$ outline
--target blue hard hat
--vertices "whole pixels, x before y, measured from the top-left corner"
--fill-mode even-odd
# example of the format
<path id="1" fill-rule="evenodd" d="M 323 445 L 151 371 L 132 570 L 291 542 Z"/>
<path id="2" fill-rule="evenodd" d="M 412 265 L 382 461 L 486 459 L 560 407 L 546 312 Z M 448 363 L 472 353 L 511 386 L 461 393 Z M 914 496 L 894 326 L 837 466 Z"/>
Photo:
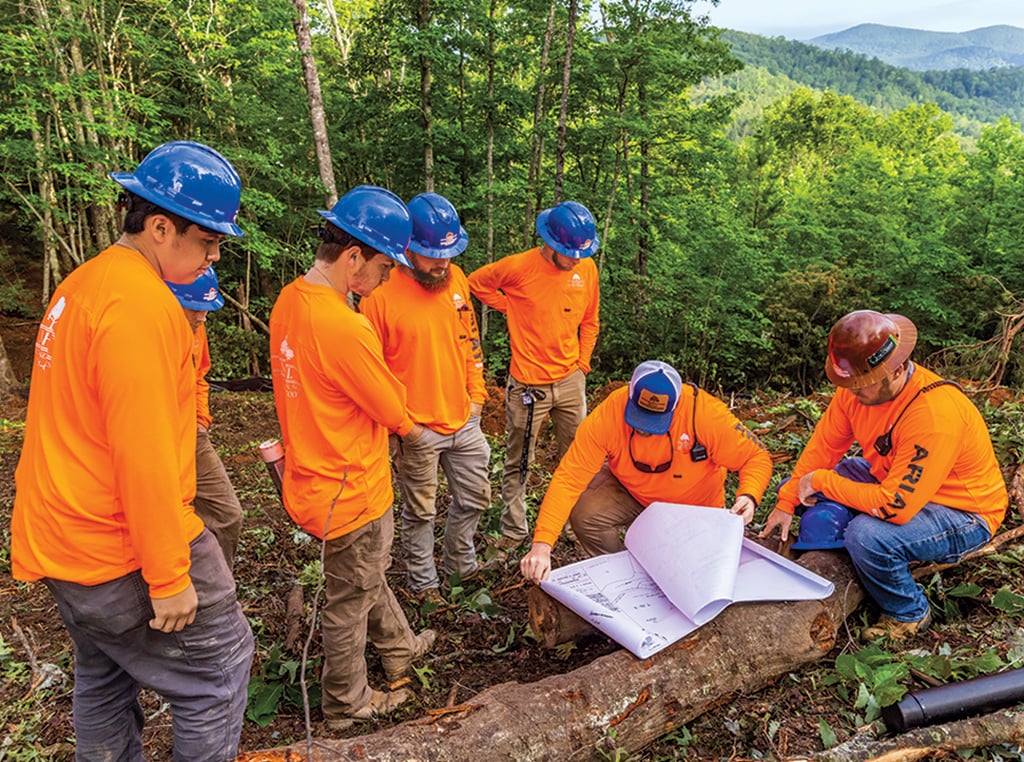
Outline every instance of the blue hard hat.
<path id="1" fill-rule="evenodd" d="M 468 235 L 460 223 L 459 216 L 453 205 L 444 197 L 436 193 L 429 192 L 417 195 L 409 201 L 408 206 L 412 221 L 412 236 L 408 248 L 415 253 L 429 258 L 442 259 L 452 258 L 463 252 L 468 244 Z"/>
<path id="2" fill-rule="evenodd" d="M 110 177 L 127 190 L 189 221 L 222 234 L 242 237 L 246 235 L 236 223 L 240 203 L 241 181 L 233 166 L 219 153 L 210 147 L 192 141 L 171 141 L 153 149 L 142 161 L 134 173 L 112 172 Z"/>
<path id="3" fill-rule="evenodd" d="M 576 201 L 564 201 L 552 208 L 543 211 L 537 216 L 536 229 L 541 238 L 556 252 L 570 258 L 579 259 L 590 257 L 598 250 L 599 241 L 593 216 L 586 207 Z"/>
<path id="4" fill-rule="evenodd" d="M 165 281 L 180 303 L 185 308 L 200 311 L 212 311 L 220 309 L 224 304 L 224 300 L 219 290 L 218 278 L 212 267 L 208 267 L 195 281 L 189 284 L 179 284 Z"/>
<path id="5" fill-rule="evenodd" d="M 846 526 L 858 512 L 846 506 L 829 500 L 819 500 L 814 504 L 807 507 L 800 520 L 797 541 L 790 547 L 795 550 L 818 550 L 843 548 Z"/>
<path id="6" fill-rule="evenodd" d="M 412 226 L 408 208 L 400 198 L 389 190 L 377 186 L 361 185 L 350 190 L 329 210 L 318 210 L 318 214 L 357 239 L 401 264 L 412 267 L 406 253 L 412 233 Z"/>

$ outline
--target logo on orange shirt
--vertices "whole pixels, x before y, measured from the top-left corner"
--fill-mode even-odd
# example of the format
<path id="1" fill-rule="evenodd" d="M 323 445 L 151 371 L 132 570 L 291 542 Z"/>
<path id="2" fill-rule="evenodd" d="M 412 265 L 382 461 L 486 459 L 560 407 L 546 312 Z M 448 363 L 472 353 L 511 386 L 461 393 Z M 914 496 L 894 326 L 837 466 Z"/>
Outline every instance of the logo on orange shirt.
<path id="1" fill-rule="evenodd" d="M 295 354 L 288 343 L 287 336 L 281 342 L 276 359 L 280 367 L 280 376 L 284 386 L 286 396 L 290 398 L 295 398 L 299 396 L 300 384 L 297 369 L 293 362 Z"/>
<path id="2" fill-rule="evenodd" d="M 35 345 L 36 361 L 37 366 L 44 371 L 51 367 L 53 358 L 50 345 L 56 341 L 56 324 L 66 307 L 66 298 L 62 295 L 51 308 L 43 322 L 40 324 Z"/>

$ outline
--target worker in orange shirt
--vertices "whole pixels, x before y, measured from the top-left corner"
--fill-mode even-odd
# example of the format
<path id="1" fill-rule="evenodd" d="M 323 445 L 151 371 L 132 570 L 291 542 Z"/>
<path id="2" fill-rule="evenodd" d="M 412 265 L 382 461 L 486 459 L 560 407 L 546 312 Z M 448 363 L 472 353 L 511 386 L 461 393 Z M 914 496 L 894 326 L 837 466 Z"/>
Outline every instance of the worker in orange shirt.
<path id="1" fill-rule="evenodd" d="M 585 382 L 599 330 L 599 274 L 592 258 L 600 246 L 593 216 L 581 203 L 567 200 L 538 214 L 535 227 L 543 242 L 541 246 L 482 267 L 468 276 L 472 293 L 481 302 L 506 314 L 511 346 L 511 360 L 506 389 L 507 440 L 501 492 L 505 508 L 501 520 L 501 537 L 494 543 L 499 559 L 522 544 L 529 535 L 526 508 L 526 479 L 539 432 L 549 414 L 553 424 L 558 459 L 562 457 L 587 413 Z"/>
<path id="2" fill-rule="evenodd" d="M 665 362 L 645 361 L 636 368 L 628 385 L 612 392 L 581 424 L 573 441 L 554 474 L 540 508 L 531 549 L 521 560 L 520 569 L 525 578 L 535 583 L 547 578 L 551 568 L 551 550 L 568 518 L 583 549 L 592 556 L 623 550 L 623 532 L 646 507 L 655 501 L 715 507 L 725 506 L 725 477 L 730 470 L 738 472 L 737 494 L 729 510 L 749 524 L 770 480 L 772 469 L 771 457 L 757 437 L 738 421 L 722 402 L 691 384 L 683 384 L 677 371 Z"/>
<path id="3" fill-rule="evenodd" d="M 960 388 L 910 360 L 918 334 L 913 322 L 901 315 L 862 310 L 846 314 L 830 330 L 825 370 L 838 389 L 794 467 L 792 477 L 780 488 L 777 505 L 767 520 L 762 537 L 777 531 L 786 539 L 797 505 L 810 506 L 801 521 L 816 525 L 815 509 L 833 512 L 837 503 L 855 512 L 841 537 L 865 589 L 881 610 L 879 622 L 861 631 L 862 640 L 899 640 L 926 629 L 933 619 L 926 595 L 908 570 L 912 562 L 953 563 L 988 542 L 1002 522 L 1008 502 L 1007 492 L 983 417 Z M 845 457 L 855 441 L 860 445 L 864 457 Z"/>
<path id="4" fill-rule="evenodd" d="M 465 250 L 469 239 L 451 202 L 437 193 L 422 193 L 408 203 L 413 232 L 407 253 L 411 265 L 398 265 L 396 275 L 360 302 L 360 311 L 370 321 L 382 341 L 385 361 L 408 391 L 407 407 L 413 420 L 423 427 L 423 435 L 413 442 L 400 442 L 395 460 L 403 497 L 401 536 L 405 553 L 409 588 L 423 601 L 436 605 L 443 604 L 433 550 L 439 465 L 444 471 L 451 496 L 443 540 L 443 567 L 446 580 L 453 575 L 464 581 L 479 573 L 473 538 L 481 515 L 490 503 L 489 461 L 490 447 L 481 428 L 481 411 L 487 396 L 478 329 L 465 273 L 450 260 Z"/>
<path id="5" fill-rule="evenodd" d="M 413 695 L 406 687 L 381 692 L 368 686 L 365 646 L 368 639 L 381 656 L 385 674 L 391 683 L 401 681 L 415 659 L 427 651 L 437 635 L 429 629 L 415 636 L 386 579 L 394 530 L 388 438 L 390 431 L 413 444 L 425 431 L 408 416 L 405 388 L 385 364 L 381 342 L 368 321 L 347 304 L 349 292 L 363 298 L 388 279 L 395 262 L 409 265 L 405 252 L 412 231 L 407 206 L 391 192 L 376 186 L 357 186 L 344 195 L 330 211 L 318 211 L 326 221 L 320 231 L 321 240 L 309 271 L 281 289 L 270 317 L 270 345 L 275 403 L 285 449 L 283 500 L 289 515 L 307 532 L 324 541 L 325 603 L 321 621 L 324 656 L 322 679 L 322 711 L 328 730 L 345 730 L 356 722 L 391 713 Z"/>
<path id="6" fill-rule="evenodd" d="M 23 581 L 42 580 L 51 592 L 74 643 L 75 680 L 73 710 L 77 759 L 143 760 L 143 713 L 137 697 L 142 686 L 156 692 L 171 706 L 175 759 L 232 760 L 237 755 L 253 648 L 252 633 L 236 599 L 234 580 L 216 541 L 192 509 L 196 483 L 196 375 L 192 359 L 193 336 L 179 306 L 163 281 L 188 284 L 219 259 L 219 246 L 225 235 L 243 236 L 235 221 L 240 201 L 240 179 L 231 164 L 217 152 L 201 144 L 176 140 L 153 149 L 133 173 L 110 174 L 123 188 L 120 205 L 127 209 L 119 241 L 75 269 L 56 289 L 37 336 L 23 447 L 18 467 L 11 530 L 11 575 Z"/>
<path id="7" fill-rule="evenodd" d="M 210 387 L 206 377 L 211 367 L 211 361 L 205 323 L 210 311 L 219 310 L 224 304 L 214 267 L 210 267 L 191 284 L 167 284 L 178 300 L 193 331 L 193 359 L 196 371 L 196 411 L 197 427 L 195 512 L 217 539 L 229 567 L 233 569 L 234 558 L 242 528 L 243 510 L 224 466 L 210 440 L 209 429 L 212 422 L 209 400 Z"/>

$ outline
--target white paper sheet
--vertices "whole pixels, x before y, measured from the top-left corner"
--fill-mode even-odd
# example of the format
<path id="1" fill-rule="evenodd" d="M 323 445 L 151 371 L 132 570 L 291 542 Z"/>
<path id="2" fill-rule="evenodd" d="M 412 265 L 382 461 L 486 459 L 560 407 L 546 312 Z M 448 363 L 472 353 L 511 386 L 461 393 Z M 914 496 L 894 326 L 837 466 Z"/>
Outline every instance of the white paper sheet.
<path id="1" fill-rule="evenodd" d="M 743 526 L 741 518 L 722 509 L 655 502 L 635 520 L 626 535 L 627 551 L 584 560 L 552 571 L 548 580 L 541 583 L 542 589 L 639 657 L 645 659 L 710 621 L 732 602 L 823 599 L 833 594 L 834 584 L 816 574 L 743 537 Z"/>

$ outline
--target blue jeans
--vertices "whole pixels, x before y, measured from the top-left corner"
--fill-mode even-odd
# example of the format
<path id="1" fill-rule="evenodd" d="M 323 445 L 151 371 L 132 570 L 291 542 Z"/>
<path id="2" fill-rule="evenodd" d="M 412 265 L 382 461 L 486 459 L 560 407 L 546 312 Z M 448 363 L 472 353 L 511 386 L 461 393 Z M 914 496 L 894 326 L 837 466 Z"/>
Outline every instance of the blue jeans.
<path id="1" fill-rule="evenodd" d="M 845 530 L 845 545 L 864 588 L 885 615 L 902 622 L 916 622 L 924 618 L 930 609 L 923 589 L 912 577 L 909 567 L 911 562 L 956 563 L 967 554 L 986 544 L 992 538 L 987 523 L 978 515 L 929 502 L 904 525 L 895 525 L 859 511 Z M 846 458 L 834 470 L 845 478 L 864 483 L 878 483 L 871 474 L 869 462 L 862 458 Z"/>
<path id="2" fill-rule="evenodd" d="M 147 585 L 138 571 L 99 585 L 88 586 L 52 579 L 44 580 L 57 602 L 62 618 L 74 642 L 75 672 L 73 707 L 77 760 L 144 760 L 141 734 L 144 718 L 138 699 L 141 686 L 154 690 L 170 704 L 174 731 L 173 760 L 184 762 L 222 762 L 235 759 L 238 750 L 254 644 L 250 628 L 235 597 L 234 581 L 215 537 L 206 530 L 191 545 L 191 577 L 200 604 L 194 622 L 177 633 L 164 633 L 148 628 L 153 612 Z"/>

